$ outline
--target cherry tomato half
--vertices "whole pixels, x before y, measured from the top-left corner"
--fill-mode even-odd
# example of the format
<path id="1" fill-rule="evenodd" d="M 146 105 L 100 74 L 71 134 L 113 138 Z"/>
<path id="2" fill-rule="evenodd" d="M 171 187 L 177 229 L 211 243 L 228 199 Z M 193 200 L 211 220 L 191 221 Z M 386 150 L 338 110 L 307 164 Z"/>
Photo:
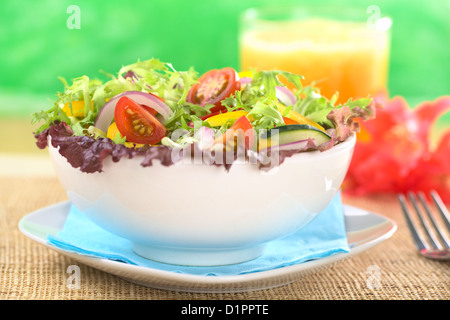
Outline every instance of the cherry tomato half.
<path id="1" fill-rule="evenodd" d="M 139 105 L 144 108 L 154 116 L 155 116 L 159 113 L 154 109 L 145 105 Z"/>
<path id="2" fill-rule="evenodd" d="M 244 140 L 246 149 L 250 149 L 253 145 L 255 137 L 254 131 L 251 123 L 246 116 L 242 116 L 236 120 L 232 126 L 221 136 L 215 139 L 215 143 L 221 143 L 225 145 L 232 144 L 234 145 L 238 139 L 236 139 L 238 135 L 243 135 Z"/>
<path id="3" fill-rule="evenodd" d="M 194 84 L 190 90 L 187 97 L 187 101 L 191 103 L 203 106 L 207 104 L 212 104 L 216 106 L 210 109 L 212 113 L 227 109 L 221 105 L 221 101 L 233 94 L 235 91 L 240 90 L 240 85 L 238 73 L 232 68 L 228 67 L 219 70 L 217 69 L 211 70 L 202 75 L 198 80 L 198 83 Z"/>
<path id="4" fill-rule="evenodd" d="M 122 136 L 125 136 L 128 141 L 140 144 L 148 144 L 153 145 L 161 141 L 166 134 L 167 128 L 157 119 L 144 107 L 138 104 L 133 100 L 127 97 L 121 97 L 117 103 L 114 116 L 117 127 Z"/>

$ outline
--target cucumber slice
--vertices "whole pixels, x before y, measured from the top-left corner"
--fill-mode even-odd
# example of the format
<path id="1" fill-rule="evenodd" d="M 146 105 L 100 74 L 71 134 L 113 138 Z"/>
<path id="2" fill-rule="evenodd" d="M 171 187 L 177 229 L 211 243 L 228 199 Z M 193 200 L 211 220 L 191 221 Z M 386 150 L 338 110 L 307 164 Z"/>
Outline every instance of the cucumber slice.
<path id="1" fill-rule="evenodd" d="M 330 140 L 331 138 L 327 133 L 313 126 L 304 124 L 294 124 L 292 125 L 288 125 L 277 127 L 269 131 L 264 135 L 260 136 L 260 142 L 268 146 L 281 145 L 287 144 L 303 140 L 314 139 L 318 146 L 319 145 Z"/>

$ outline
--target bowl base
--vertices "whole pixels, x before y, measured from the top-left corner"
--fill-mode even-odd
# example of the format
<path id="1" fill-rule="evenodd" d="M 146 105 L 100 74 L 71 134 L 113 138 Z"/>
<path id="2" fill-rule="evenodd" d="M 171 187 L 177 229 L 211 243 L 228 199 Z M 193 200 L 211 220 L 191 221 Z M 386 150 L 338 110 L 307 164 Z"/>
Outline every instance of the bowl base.
<path id="1" fill-rule="evenodd" d="M 265 245 L 260 245 L 247 248 L 241 248 L 217 249 L 213 248 L 209 249 L 201 248 L 182 248 L 164 247 L 143 245 L 135 243 L 133 243 L 133 249 L 135 253 L 147 259 L 155 261 L 169 264 L 189 266 L 215 266 L 235 264 L 241 263 L 252 260 L 260 256 L 263 252 Z"/>

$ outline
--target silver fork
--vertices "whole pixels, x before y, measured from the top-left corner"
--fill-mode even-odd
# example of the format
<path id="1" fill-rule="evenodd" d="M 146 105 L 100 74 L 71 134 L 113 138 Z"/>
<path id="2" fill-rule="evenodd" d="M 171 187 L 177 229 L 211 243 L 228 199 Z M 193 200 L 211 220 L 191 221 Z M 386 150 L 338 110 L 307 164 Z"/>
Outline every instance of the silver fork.
<path id="1" fill-rule="evenodd" d="M 413 192 L 409 192 L 407 195 L 416 214 L 421 226 L 421 230 L 417 227 L 408 207 L 405 195 L 399 193 L 398 198 L 404 214 L 405 218 L 413 239 L 421 255 L 427 258 L 437 260 L 450 260 L 450 242 L 447 235 L 450 231 L 450 220 L 449 213 L 442 201 L 437 192 L 431 190 L 430 196 L 434 204 L 435 210 L 440 215 L 442 222 L 439 223 L 432 211 L 432 205 L 427 201 L 423 192 L 418 192 L 416 196 Z M 427 241 L 422 237 L 422 233 L 426 235 Z M 420 201 L 421 206 L 418 205 Z"/>

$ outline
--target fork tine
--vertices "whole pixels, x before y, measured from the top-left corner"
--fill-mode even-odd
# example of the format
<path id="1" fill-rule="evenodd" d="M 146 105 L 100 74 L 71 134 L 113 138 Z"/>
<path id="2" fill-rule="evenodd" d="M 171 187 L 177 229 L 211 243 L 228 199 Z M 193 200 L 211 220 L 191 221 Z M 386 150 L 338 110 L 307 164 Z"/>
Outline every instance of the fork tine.
<path id="1" fill-rule="evenodd" d="M 443 245 L 448 249 L 450 248 L 449 242 L 444 233 L 439 226 L 434 216 L 431 211 L 430 207 L 427 203 L 427 201 L 423 192 L 421 192 L 418 194 L 421 203 L 426 212 L 428 217 L 432 224 L 436 233 L 440 240 Z M 438 246 L 435 248 L 442 249 L 442 245 L 441 247 Z"/>
<path id="2" fill-rule="evenodd" d="M 443 248 L 442 246 L 435 236 L 434 233 L 431 232 L 431 228 L 427 221 L 425 220 L 421 211 L 417 203 L 417 200 L 413 192 L 409 192 L 408 194 L 411 202 L 415 210 L 423 229 L 423 230 L 432 246 L 435 249 L 442 250 Z M 426 206 L 426 203 L 424 203 L 424 206 Z"/>
<path id="3" fill-rule="evenodd" d="M 409 211 L 406 205 L 406 200 L 403 194 L 399 194 L 398 197 L 400 204 L 406 220 L 407 224 L 413 239 L 417 247 L 420 251 L 427 250 L 430 248 L 428 246 L 421 236 L 417 231 L 417 229 L 414 224 L 409 213 Z"/>
<path id="4" fill-rule="evenodd" d="M 442 200 L 437 192 L 433 190 L 433 191 L 430 192 L 430 194 L 432 198 L 446 225 L 448 230 L 450 231 L 450 215 L 444 204 Z"/>

